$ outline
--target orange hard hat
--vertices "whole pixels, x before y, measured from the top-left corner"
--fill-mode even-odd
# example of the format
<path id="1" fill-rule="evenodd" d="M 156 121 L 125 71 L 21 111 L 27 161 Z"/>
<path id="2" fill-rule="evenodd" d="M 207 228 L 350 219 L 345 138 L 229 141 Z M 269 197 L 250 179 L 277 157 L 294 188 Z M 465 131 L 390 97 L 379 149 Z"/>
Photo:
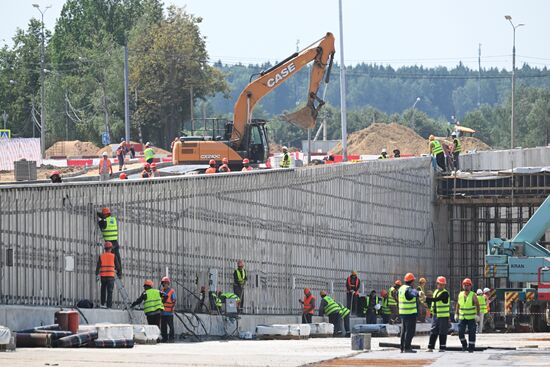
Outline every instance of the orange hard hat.
<path id="1" fill-rule="evenodd" d="M 228 164 L 229 163 L 228 158 L 224 157 L 222 160 L 223 165 L 224 164 Z"/>
<path id="2" fill-rule="evenodd" d="M 415 277 L 413 273 L 407 273 L 404 278 L 405 282 L 415 281 Z"/>
<path id="3" fill-rule="evenodd" d="M 150 164 L 149 163 L 145 163 L 144 165 L 144 169 L 150 169 Z"/>
<path id="4" fill-rule="evenodd" d="M 304 295 L 306 295 L 310 293 L 310 288 L 304 288 Z"/>
<path id="5" fill-rule="evenodd" d="M 153 286 L 153 281 L 149 279 L 148 279 L 144 281 L 144 286 L 154 287 Z"/>
<path id="6" fill-rule="evenodd" d="M 113 247 L 112 242 L 107 241 L 107 242 L 104 243 L 104 248 L 107 249 L 111 249 Z"/>
<path id="7" fill-rule="evenodd" d="M 171 281 L 169 277 L 164 277 L 161 279 L 161 283 L 171 283 Z"/>
<path id="8" fill-rule="evenodd" d="M 326 292 L 324 291 L 320 291 L 320 296 L 322 297 L 326 296 Z"/>
<path id="9" fill-rule="evenodd" d="M 248 158 L 244 158 L 246 159 L 243 159 L 242 163 L 245 164 L 249 164 L 250 163 Z"/>
<path id="10" fill-rule="evenodd" d="M 401 286 L 402 284 L 401 280 L 397 279 L 395 282 L 395 285 Z"/>
<path id="11" fill-rule="evenodd" d="M 462 281 L 462 285 L 465 286 L 472 286 L 472 282 L 470 278 L 466 278 Z"/>
<path id="12" fill-rule="evenodd" d="M 127 179 L 127 174 L 123 172 L 121 174 L 120 172 L 119 179 L 123 180 Z"/>
<path id="13" fill-rule="evenodd" d="M 105 215 L 110 215 L 111 213 L 109 208 L 105 207 L 103 208 L 102 209 L 102 214 Z"/>
<path id="14" fill-rule="evenodd" d="M 156 163 L 152 163 L 151 166 L 152 169 L 156 169 Z"/>
<path id="15" fill-rule="evenodd" d="M 216 163 L 217 162 L 213 159 L 210 159 L 209 161 L 209 165 L 215 165 Z"/>
<path id="16" fill-rule="evenodd" d="M 50 175 L 51 178 L 53 176 L 56 175 L 60 176 L 61 175 L 60 171 L 56 170 L 54 171 L 52 171 Z"/>
<path id="17" fill-rule="evenodd" d="M 447 284 L 446 279 L 444 276 L 441 276 L 437 277 L 436 283 L 440 284 L 445 285 Z"/>
<path id="18" fill-rule="evenodd" d="M 389 293 L 384 289 L 382 290 L 381 291 L 381 296 L 384 297 Z"/>

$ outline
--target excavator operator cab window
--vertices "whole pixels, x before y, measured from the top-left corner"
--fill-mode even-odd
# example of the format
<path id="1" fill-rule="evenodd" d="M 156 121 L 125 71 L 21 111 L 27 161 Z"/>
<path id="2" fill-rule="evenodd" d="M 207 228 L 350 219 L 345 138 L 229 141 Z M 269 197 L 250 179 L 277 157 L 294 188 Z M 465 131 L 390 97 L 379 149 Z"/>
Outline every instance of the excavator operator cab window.
<path id="1" fill-rule="evenodd" d="M 267 141 L 264 124 L 252 124 L 250 132 L 249 155 L 249 159 L 253 162 L 263 162 L 267 157 L 266 151 L 268 146 Z"/>

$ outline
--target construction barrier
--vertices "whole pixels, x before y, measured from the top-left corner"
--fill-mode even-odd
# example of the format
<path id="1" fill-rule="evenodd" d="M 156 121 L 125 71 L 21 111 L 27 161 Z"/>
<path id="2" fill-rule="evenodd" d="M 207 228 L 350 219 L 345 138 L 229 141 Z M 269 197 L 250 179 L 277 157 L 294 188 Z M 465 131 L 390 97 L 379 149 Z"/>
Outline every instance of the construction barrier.
<path id="1" fill-rule="evenodd" d="M 324 288 L 342 303 L 345 299 L 345 280 L 352 269 L 358 270 L 365 291 L 386 288 L 408 271 L 433 279 L 436 236 L 434 231 L 433 180 L 429 157 L 413 159 L 330 165 L 298 170 L 279 170 L 124 181 L 6 186 L 0 188 L 0 303 L 9 304 L 72 306 L 83 298 L 98 302 L 99 286 L 95 279 L 96 259 L 103 249 L 96 213 L 107 205 L 118 219 L 124 282 L 132 300 L 140 295 L 144 278 L 153 279 L 156 285 L 165 274 L 174 277 L 179 306 L 194 306 L 197 301 L 187 290 L 198 294 L 201 286 L 209 286 L 209 272 L 217 272 L 218 289 L 232 291 L 233 271 L 237 259 L 244 259 L 248 273 L 244 304 L 246 313 L 285 314 L 300 312 L 298 300 L 303 297 L 303 287 L 310 287 L 316 295 Z M 115 302 L 120 305 L 120 299 L 115 290 Z"/>
<path id="2" fill-rule="evenodd" d="M 506 291 L 508 292 L 505 292 L 505 314 L 509 314 L 512 313 L 513 304 L 518 300 L 519 296 L 519 292 L 510 291 Z"/>

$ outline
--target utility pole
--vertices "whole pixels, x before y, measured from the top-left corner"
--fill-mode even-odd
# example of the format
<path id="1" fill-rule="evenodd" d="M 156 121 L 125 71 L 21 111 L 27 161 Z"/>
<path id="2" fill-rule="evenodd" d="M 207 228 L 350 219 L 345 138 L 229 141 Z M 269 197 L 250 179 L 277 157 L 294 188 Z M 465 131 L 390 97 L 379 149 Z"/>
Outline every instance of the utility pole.
<path id="1" fill-rule="evenodd" d="M 347 119 L 346 96 L 346 79 L 345 72 L 343 36 L 343 19 L 342 0 L 339 0 L 339 16 L 340 50 L 340 91 L 341 113 L 341 119 L 342 149 L 343 161 L 346 162 L 347 160 Z"/>
<path id="2" fill-rule="evenodd" d="M 191 86 L 190 89 L 190 117 L 191 127 L 194 135 L 195 128 L 194 119 L 194 110 L 193 91 L 193 86 Z M 172 137 L 171 138 L 172 140 Z"/>
<path id="3" fill-rule="evenodd" d="M 512 83 L 511 106 L 511 149 L 514 149 L 515 145 L 515 86 L 515 57 L 516 53 L 515 42 L 515 37 L 516 29 L 525 25 L 523 24 L 514 25 L 512 21 L 512 17 L 506 14 L 505 19 L 509 21 L 513 29 L 513 47 L 512 52 L 513 50 L 512 58 L 513 56 L 512 63 Z"/>
<path id="4" fill-rule="evenodd" d="M 481 94 L 480 90 L 481 72 L 481 43 L 479 44 L 478 53 L 478 94 L 477 105 L 479 108 L 480 104 L 480 98 Z"/>
<path id="5" fill-rule="evenodd" d="M 38 4 L 31 5 L 36 8 L 41 14 L 41 46 L 40 65 L 41 95 L 41 124 L 40 128 L 41 132 L 40 139 L 41 154 L 42 158 L 45 158 L 45 143 L 46 127 L 45 104 L 45 71 L 44 73 L 45 65 L 45 44 L 44 21 L 44 15 L 49 8 L 51 8 L 51 5 L 46 6 L 43 11 Z"/>
<path id="6" fill-rule="evenodd" d="M 129 103 L 129 93 L 128 62 L 128 48 L 126 44 L 124 47 L 124 100 L 125 106 L 124 104 L 125 122 L 125 140 L 129 143 L 131 138 L 130 135 L 130 126 Z"/>

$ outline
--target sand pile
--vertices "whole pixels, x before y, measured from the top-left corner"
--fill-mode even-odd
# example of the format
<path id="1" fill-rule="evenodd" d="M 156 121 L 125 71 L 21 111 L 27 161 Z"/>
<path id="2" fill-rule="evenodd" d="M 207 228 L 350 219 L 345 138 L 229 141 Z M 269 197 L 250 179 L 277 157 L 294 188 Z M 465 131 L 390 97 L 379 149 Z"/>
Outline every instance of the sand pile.
<path id="1" fill-rule="evenodd" d="M 94 144 L 90 142 L 84 142 L 77 140 L 73 141 L 58 141 L 45 151 L 46 157 L 64 156 L 68 157 L 79 156 L 95 156 L 99 148 Z"/>
<path id="2" fill-rule="evenodd" d="M 474 150 L 479 151 L 489 150 L 492 148 L 491 147 L 479 139 L 474 137 L 463 137 L 462 139 L 461 137 L 462 150 L 466 152 Z"/>

